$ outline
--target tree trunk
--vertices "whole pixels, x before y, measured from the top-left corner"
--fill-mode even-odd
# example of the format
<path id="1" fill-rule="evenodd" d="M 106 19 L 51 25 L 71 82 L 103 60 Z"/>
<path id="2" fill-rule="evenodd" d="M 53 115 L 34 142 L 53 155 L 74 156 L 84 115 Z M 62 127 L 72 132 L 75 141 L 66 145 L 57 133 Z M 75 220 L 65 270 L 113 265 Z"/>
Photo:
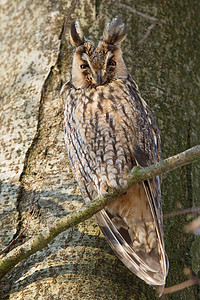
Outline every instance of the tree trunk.
<path id="1" fill-rule="evenodd" d="M 175 0 L 169 3 L 162 1 L 124 1 L 126 5 L 157 19 L 158 22 L 139 15 L 116 1 L 94 1 L 90 0 L 76 1 L 39 1 L 21 0 L 11 1 L 5 0 L 0 4 L 1 28 L 0 68 L 1 80 L 1 113 L 2 117 L 0 138 L 2 151 L 0 164 L 1 168 L 1 223 L 0 240 L 2 249 L 8 245 L 29 222 L 28 228 L 10 249 L 20 245 L 36 233 L 49 228 L 56 219 L 83 205 L 79 190 L 72 174 L 66 155 L 63 134 L 63 103 L 59 95 L 62 84 L 69 79 L 73 52 L 69 40 L 68 29 L 72 19 L 79 18 L 87 38 L 97 41 L 101 37 L 105 22 L 119 14 L 127 25 L 127 37 L 122 46 L 127 67 L 138 84 L 143 97 L 152 109 L 161 132 L 163 158 L 173 155 L 197 144 L 200 133 L 199 115 L 198 42 L 198 9 L 199 1 Z M 156 299 L 156 291 L 130 272 L 113 253 L 96 224 L 95 219 L 91 219 L 61 234 L 46 248 L 18 264 L 0 283 L 0 298 L 20 299 Z M 192 215 L 183 215 L 164 220 L 166 250 L 170 261 L 167 287 L 188 280 L 188 274 L 198 274 L 200 267 L 199 239 L 184 232 L 184 226 L 192 219 Z M 199 205 L 199 164 L 186 166 L 164 175 L 162 187 L 163 211 L 165 213 Z M 198 286 L 194 286 L 170 295 L 167 299 L 198 299 Z M 64 22 L 70 12 L 67 27 L 66 40 L 61 44 Z M 148 27 L 156 22 L 146 39 L 144 38 Z"/>

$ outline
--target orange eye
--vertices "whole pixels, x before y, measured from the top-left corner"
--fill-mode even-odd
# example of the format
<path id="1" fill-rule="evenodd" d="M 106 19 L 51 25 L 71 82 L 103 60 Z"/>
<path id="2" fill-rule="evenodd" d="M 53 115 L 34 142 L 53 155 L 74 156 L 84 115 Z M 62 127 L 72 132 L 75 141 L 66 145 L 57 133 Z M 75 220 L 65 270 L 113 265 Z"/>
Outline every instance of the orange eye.
<path id="1" fill-rule="evenodd" d="M 116 66 L 116 62 L 114 60 L 110 60 L 109 63 L 109 65 L 114 66 Z"/>
<path id="2" fill-rule="evenodd" d="M 79 68 L 84 69 L 88 67 L 88 64 L 83 64 L 79 66 L 81 67 Z"/>

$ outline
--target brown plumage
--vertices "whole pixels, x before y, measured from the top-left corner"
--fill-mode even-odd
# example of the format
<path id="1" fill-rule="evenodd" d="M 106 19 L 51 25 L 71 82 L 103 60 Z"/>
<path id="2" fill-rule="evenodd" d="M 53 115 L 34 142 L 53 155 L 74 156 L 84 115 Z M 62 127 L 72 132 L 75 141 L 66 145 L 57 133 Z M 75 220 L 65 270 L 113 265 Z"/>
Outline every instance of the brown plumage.
<path id="1" fill-rule="evenodd" d="M 107 193 L 109 187 L 117 189 L 124 187 L 127 182 L 127 175 L 134 165 L 144 167 L 160 160 L 160 139 L 158 129 L 152 114 L 146 103 L 141 97 L 138 87 L 129 74 L 123 60 L 120 45 L 126 35 L 124 23 L 117 16 L 105 28 L 102 40 L 96 45 L 92 42 L 85 39 L 78 21 L 74 21 L 71 25 L 70 37 L 72 44 L 75 48 L 72 67 L 71 80 L 63 86 L 62 94 L 65 98 L 65 139 L 68 155 L 73 171 L 82 193 L 83 198 L 86 202 Z M 126 266 L 139 277 L 152 285 L 163 286 L 166 279 L 168 264 L 164 248 L 160 184 L 160 176 L 133 186 L 124 194 L 96 215 L 97 221 L 111 247 Z"/>

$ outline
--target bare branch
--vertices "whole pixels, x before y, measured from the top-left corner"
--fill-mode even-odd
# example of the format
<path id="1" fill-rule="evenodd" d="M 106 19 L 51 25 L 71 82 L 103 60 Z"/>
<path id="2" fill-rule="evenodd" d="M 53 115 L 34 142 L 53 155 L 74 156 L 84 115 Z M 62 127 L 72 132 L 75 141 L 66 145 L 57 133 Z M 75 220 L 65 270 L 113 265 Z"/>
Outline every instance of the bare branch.
<path id="1" fill-rule="evenodd" d="M 143 181 L 154 177 L 168 172 L 172 170 L 187 164 L 197 162 L 200 158 L 200 145 L 191 148 L 174 156 L 168 158 L 147 167 L 143 168 L 138 167 L 134 167 L 129 174 L 128 179 L 128 187 L 137 182 Z"/>
<path id="2" fill-rule="evenodd" d="M 138 11 L 127 5 L 122 3 L 119 1 L 118 0 L 118 4 L 119 6 L 124 8 L 130 11 L 135 14 L 145 18 L 151 21 L 156 22 L 158 21 L 158 19 L 153 17 L 149 16 L 148 15 Z M 116 2 L 116 0 L 112 0 L 115 2 Z"/>
<path id="3" fill-rule="evenodd" d="M 152 17 L 144 13 L 138 11 L 127 5 L 122 3 L 119 0 L 118 2 L 118 6 L 119 6 L 127 10 L 128 10 L 137 15 L 147 19 L 151 21 L 152 22 L 153 22 L 148 28 L 146 33 L 141 40 L 137 42 L 137 45 L 140 45 L 144 43 L 149 36 L 151 32 L 151 31 L 155 26 L 158 22 L 160 20 L 154 17 Z M 114 0 L 113 0 L 113 1 L 117 2 Z"/>
<path id="4" fill-rule="evenodd" d="M 47 246 L 57 235 L 66 230 L 88 219 L 118 197 L 115 190 L 110 193 L 114 196 L 105 196 L 99 199 L 95 199 L 80 209 L 70 213 L 66 216 L 57 220 L 52 226 L 51 228 L 43 232 L 32 238 L 22 245 L 16 248 L 11 251 L 6 255 L 1 255 L 0 268 L 0 279 L 6 274 L 17 264 L 21 261 L 26 258 Z M 128 186 L 120 192 L 125 192 L 128 187 L 138 182 L 146 180 L 159 175 L 170 171 L 178 167 L 200 160 L 200 145 L 194 147 L 172 157 L 166 159 L 155 164 L 144 168 L 134 167 L 130 173 L 128 177 Z"/>
<path id="5" fill-rule="evenodd" d="M 181 210 L 171 212 L 163 215 L 163 219 L 165 219 L 180 215 L 191 213 L 199 213 L 200 211 L 200 207 L 196 207 L 192 208 L 188 208 Z M 198 221 L 198 219 L 196 219 L 193 221 L 197 220 L 195 229 L 194 227 L 193 222 L 186 226 L 185 227 L 186 232 L 191 232 L 197 234 L 198 234 L 198 230 L 200 230 L 200 217 Z M 146 222 L 150 222 L 153 220 L 150 218 L 146 218 L 142 220 L 139 220 L 132 223 L 136 225 L 140 224 L 143 224 L 144 220 Z M 191 230 L 190 229 L 190 225 L 192 225 Z M 195 230 L 197 231 L 195 233 L 194 230 Z M 194 228 L 193 231 L 192 230 L 192 228 Z"/>
<path id="6" fill-rule="evenodd" d="M 163 214 L 163 218 L 169 218 L 180 215 L 191 213 L 199 213 L 200 211 L 200 207 L 194 207 L 192 208 L 188 208 L 181 210 L 180 210 L 173 212 L 168 213 L 164 215 Z"/>
<path id="7" fill-rule="evenodd" d="M 170 294 L 184 289 L 189 287 L 193 285 L 196 285 L 200 283 L 200 280 L 196 278 L 192 278 L 194 279 L 190 279 L 179 284 L 171 286 L 172 287 L 164 288 L 163 294 Z"/>
<path id="8" fill-rule="evenodd" d="M 140 45 L 147 39 L 150 34 L 151 30 L 155 27 L 156 23 L 152 23 L 148 28 L 146 33 L 140 41 L 139 40 L 137 44 Z"/>

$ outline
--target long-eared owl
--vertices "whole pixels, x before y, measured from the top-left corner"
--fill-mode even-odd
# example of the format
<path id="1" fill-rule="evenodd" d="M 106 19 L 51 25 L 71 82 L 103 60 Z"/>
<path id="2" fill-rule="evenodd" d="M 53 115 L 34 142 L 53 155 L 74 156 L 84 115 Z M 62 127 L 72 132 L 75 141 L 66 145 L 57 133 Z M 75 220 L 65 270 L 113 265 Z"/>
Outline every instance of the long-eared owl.
<path id="1" fill-rule="evenodd" d="M 125 38 L 126 34 L 125 26 L 118 16 L 105 26 L 102 40 L 96 45 L 85 38 L 77 20 L 72 22 L 70 32 L 71 43 L 74 47 L 74 52 L 71 76 L 71 80 L 63 86 L 61 93 L 65 99 L 65 115 L 64 119 L 65 139 L 69 161 L 85 202 L 105 195 L 110 187 L 118 190 L 127 185 L 127 176 L 131 169 L 136 165 L 143 167 L 153 164 L 160 160 L 160 138 L 158 129 L 151 111 L 141 96 L 137 86 L 128 72 L 122 56 L 120 45 Z M 96 214 L 96 219 L 109 244 L 123 263 L 134 273 L 150 285 L 164 286 L 168 268 L 168 262 L 164 247 L 160 185 L 162 180 L 158 177 L 138 183 L 132 186 L 104 209 Z"/>

